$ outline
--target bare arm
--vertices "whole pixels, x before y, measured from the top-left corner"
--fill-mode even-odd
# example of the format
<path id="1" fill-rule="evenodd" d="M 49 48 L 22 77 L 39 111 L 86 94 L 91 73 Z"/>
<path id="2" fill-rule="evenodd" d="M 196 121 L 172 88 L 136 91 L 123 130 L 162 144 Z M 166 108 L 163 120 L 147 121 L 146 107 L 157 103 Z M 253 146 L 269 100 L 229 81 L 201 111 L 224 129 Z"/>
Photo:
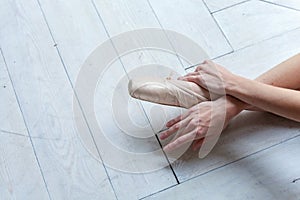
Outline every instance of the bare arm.
<path id="1" fill-rule="evenodd" d="M 257 81 L 268 85 L 272 85 L 278 87 L 296 90 L 300 90 L 300 78 L 296 78 L 298 73 L 300 76 L 300 54 L 298 54 L 281 63 L 276 66 L 270 70 L 261 75 L 255 79 Z M 249 110 L 264 110 L 262 109 L 256 108 L 253 106 L 248 105 L 248 111 Z M 245 105 L 244 106 L 245 109 L 247 106 Z"/>
<path id="2" fill-rule="evenodd" d="M 296 109 L 297 103 L 300 102 L 298 96 L 300 93 L 297 91 L 300 87 L 300 54 L 298 54 L 281 63 L 257 78 L 254 81 L 232 74 L 217 64 L 210 62 L 206 62 L 206 64 L 202 65 L 197 68 L 196 72 L 188 74 L 187 76 L 183 77 L 183 80 L 193 81 L 202 86 L 207 87 L 204 82 L 201 83 L 201 77 L 196 73 L 207 73 L 207 69 L 204 68 L 214 67 L 216 71 L 219 71 L 223 79 L 226 88 L 227 96 L 228 112 L 233 116 L 245 109 L 254 110 L 262 110 L 274 113 L 293 120 L 299 121 L 292 112 L 297 112 L 300 118 L 300 111 Z"/>
<path id="3" fill-rule="evenodd" d="M 181 78 L 181 80 L 191 81 L 207 89 L 208 85 L 210 89 L 214 88 L 216 94 L 219 90 L 221 85 L 227 91 L 226 100 L 226 118 L 225 125 L 234 117 L 240 113 L 243 109 L 258 110 L 263 110 L 271 112 L 293 120 L 300 121 L 300 92 L 298 91 L 300 87 L 300 54 L 298 54 L 278 65 L 260 76 L 256 80 L 251 80 L 234 75 L 224 68 L 210 61 L 207 61 L 198 67 L 195 72 L 189 74 Z M 168 130 L 162 133 L 161 139 L 164 139 L 178 131 L 176 139 L 163 148 L 167 151 L 170 151 L 177 148 L 187 141 L 194 140 L 193 149 L 197 149 L 201 146 L 207 130 L 210 126 L 214 126 L 212 122 L 212 117 L 218 124 L 218 117 L 211 116 L 211 102 L 204 102 L 188 110 L 188 112 L 171 120 L 167 124 Z M 188 130 L 178 128 L 180 127 L 189 127 Z M 204 82 L 202 74 L 207 75 Z M 220 106 L 220 112 L 223 112 L 223 106 Z M 214 102 L 218 105 L 219 99 Z M 213 109 L 219 109 L 216 105 Z"/>
<path id="4" fill-rule="evenodd" d="M 231 95 L 249 104 L 269 112 L 300 122 L 300 92 L 295 90 L 277 87 L 270 85 L 265 84 L 255 81 L 251 80 L 241 77 L 235 76 L 234 79 L 230 80 L 226 89 L 227 94 Z M 295 79 L 296 73 L 291 79 Z M 299 79 L 299 74 L 297 74 Z"/>
<path id="5" fill-rule="evenodd" d="M 300 88 L 300 53 L 296 55 L 281 63 L 257 78 L 255 80 L 266 84 L 289 89 L 293 89 L 295 90 Z"/>

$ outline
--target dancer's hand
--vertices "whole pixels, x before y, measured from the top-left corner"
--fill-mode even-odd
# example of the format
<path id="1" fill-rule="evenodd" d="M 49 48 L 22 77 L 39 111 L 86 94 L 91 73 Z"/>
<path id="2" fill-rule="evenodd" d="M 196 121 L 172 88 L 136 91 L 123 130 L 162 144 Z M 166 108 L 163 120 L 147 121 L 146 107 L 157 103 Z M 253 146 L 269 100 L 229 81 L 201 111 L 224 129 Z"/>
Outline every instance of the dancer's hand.
<path id="1" fill-rule="evenodd" d="M 208 130 L 210 129 L 218 138 L 223 128 L 225 128 L 230 120 L 242 110 L 242 104 L 239 104 L 237 100 L 231 97 L 224 97 L 213 101 L 209 101 L 198 104 L 189 109 L 183 114 L 169 121 L 166 125 L 169 128 L 160 135 L 160 139 L 165 139 L 177 132 L 174 140 L 164 147 L 164 151 L 170 152 L 175 149 L 188 142 L 194 141 L 193 148 L 194 150 L 199 149 L 202 143 L 202 139 L 206 136 Z"/>
<path id="2" fill-rule="evenodd" d="M 226 69 L 220 65 L 213 62 L 209 60 L 205 61 L 197 67 L 195 71 L 184 76 L 178 78 L 179 80 L 190 81 L 195 83 L 202 87 L 206 88 L 209 91 L 220 95 L 224 95 L 226 94 L 226 90 L 230 85 L 236 78 L 237 76 L 233 74 Z"/>
<path id="3" fill-rule="evenodd" d="M 225 96 L 214 101 L 209 101 L 198 104 L 187 110 L 187 112 L 169 121 L 166 125 L 169 128 L 160 135 L 160 139 L 165 139 L 177 132 L 177 134 L 173 140 L 173 141 L 164 147 L 165 151 L 169 152 L 175 149 L 188 142 L 194 141 L 192 147 L 194 151 L 200 148 L 208 130 L 209 129 L 218 137 L 223 129 L 228 125 L 229 121 L 242 111 L 245 107 L 245 104 L 234 98 L 229 96 Z M 214 130 L 218 131 L 220 132 L 214 132 Z M 225 120 L 223 119 L 225 114 Z"/>

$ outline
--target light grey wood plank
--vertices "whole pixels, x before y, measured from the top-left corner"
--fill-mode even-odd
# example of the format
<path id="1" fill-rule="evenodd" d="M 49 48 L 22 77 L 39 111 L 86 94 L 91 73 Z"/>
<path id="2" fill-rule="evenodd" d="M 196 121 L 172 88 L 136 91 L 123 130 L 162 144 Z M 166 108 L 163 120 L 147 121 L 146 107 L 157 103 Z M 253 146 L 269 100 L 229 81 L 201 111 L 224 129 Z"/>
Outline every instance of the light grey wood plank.
<path id="1" fill-rule="evenodd" d="M 281 142 L 298 134 L 300 129 L 300 123 L 292 122 L 288 120 L 265 113 L 258 113 L 244 112 L 231 121 L 229 126 L 222 134 L 217 144 L 207 157 L 203 159 L 198 159 L 198 151 L 188 150 L 182 157 L 175 161 L 172 165 L 179 180 L 181 182 L 188 180 L 196 176 L 210 171 L 232 162 Z"/>
<path id="2" fill-rule="evenodd" d="M 95 159 L 87 152 L 78 139 L 73 119 L 72 104 L 73 92 L 62 65 L 37 2 L 32 0 L 24 2 L 18 1 L 1 1 L 0 11 L 1 21 L 0 41 L 21 107 L 26 122 L 31 136 L 35 137 L 33 141 L 43 174 L 52 199 L 94 199 L 98 198 L 115 199 L 109 180 L 101 163 Z"/>
<path id="3" fill-rule="evenodd" d="M 255 0 L 253 0 L 224 10 L 216 13 L 215 12 L 214 16 L 231 44 L 235 50 L 254 44 L 258 42 L 272 37 L 277 36 L 283 33 L 300 27 L 300 20 L 290 20 L 293 19 L 298 19 L 300 16 L 300 12 L 264 2 Z"/>
<path id="4" fill-rule="evenodd" d="M 232 50 L 226 39 L 210 14 L 205 5 L 203 1 L 195 0 L 184 1 L 178 0 L 167 0 L 163 1 L 157 0 L 149 0 L 160 22 L 165 29 L 169 29 L 183 34 L 195 41 L 197 43 L 206 51 L 210 58 L 214 58 L 232 51 Z"/>
<path id="5" fill-rule="evenodd" d="M 244 49 L 242 49 L 231 54 L 222 57 L 215 60 L 218 63 L 224 66 L 232 72 L 237 74 L 248 78 L 253 79 L 270 69 L 276 65 L 291 57 L 300 52 L 300 38 L 298 37 L 300 33 L 300 29 L 295 30 L 257 44 Z M 273 48 L 275 47 L 281 47 L 279 48 Z"/>
<path id="6" fill-rule="evenodd" d="M 131 0 L 118 0 L 114 1 L 104 0 L 94 0 L 95 3 L 99 11 L 104 22 L 106 28 L 109 33 L 112 37 L 123 32 L 136 29 L 147 28 L 161 28 L 159 23 L 155 17 L 155 14 L 153 13 L 146 0 L 137 1 Z"/>
<path id="7" fill-rule="evenodd" d="M 136 29 L 149 28 L 161 28 L 160 25 L 147 1 L 144 0 L 140 1 L 129 1 L 120 0 L 112 2 L 106 1 L 94 1 L 100 13 L 108 32 L 112 37 L 123 32 L 132 31 Z M 145 76 L 165 77 L 170 75 L 171 71 L 174 71 L 173 78 L 178 74 L 183 74 L 184 72 L 182 64 L 177 57 L 158 50 L 140 50 L 121 57 L 122 62 L 126 71 L 129 75 L 129 78 Z M 166 120 L 181 112 L 179 109 L 142 102 L 142 105 L 153 129 L 155 133 L 163 129 Z M 156 110 L 164 111 L 163 115 L 159 114 L 154 116 L 151 115 L 151 109 L 153 113 L 153 109 Z M 166 36 L 161 36 L 156 39 L 164 42 L 171 44 Z M 141 43 L 148 40 L 148 38 L 144 38 L 140 37 L 132 39 Z M 160 67 L 155 68 L 155 64 L 161 66 L 165 66 L 164 70 Z M 140 66 L 152 65 L 148 67 L 142 67 Z M 117 15 L 122 17 L 113 17 Z"/>
<path id="8" fill-rule="evenodd" d="M 128 78 L 125 84 L 119 84 L 119 80 L 123 77 L 127 77 L 122 64 L 118 61 L 109 67 L 103 76 L 99 80 L 95 94 L 95 111 L 97 119 L 106 137 L 110 143 L 124 150 L 138 153 L 152 151 L 160 148 L 159 144 L 155 137 L 147 119 L 137 101 L 131 101 L 127 103 L 128 93 L 127 86 Z M 41 0 L 40 2 L 54 37 L 58 44 L 58 48 L 65 63 L 72 82 L 75 83 L 81 65 L 87 57 L 94 49 L 98 45 L 108 39 L 106 35 L 105 30 L 100 21 L 95 10 L 90 2 L 79 0 L 68 2 L 56 2 L 45 0 Z M 116 166 L 110 166 L 110 159 L 105 157 L 103 161 L 107 162 L 107 169 L 109 174 L 117 196 L 120 199 L 136 199 L 158 190 L 177 183 L 169 167 L 150 173 L 143 173 L 133 174 L 111 168 Z M 119 95 L 119 99 L 115 103 L 122 106 L 121 109 L 128 108 L 129 115 L 132 119 L 124 119 L 140 125 L 145 128 L 138 134 L 151 136 L 149 138 L 141 139 L 132 137 L 131 134 L 135 134 L 137 130 L 127 126 L 124 131 L 116 122 L 116 117 L 111 105 L 115 94 Z M 102 10 L 113 14 L 113 10 L 122 5 L 115 2 L 101 1 L 103 4 L 100 14 L 103 15 Z M 101 149 L 103 138 L 98 134 L 97 125 L 90 121 L 89 124 L 94 136 L 99 149 Z M 120 161 L 125 163 L 124 165 L 138 166 L 138 161 L 128 162 L 127 158 L 120 158 Z M 127 20 L 126 16 L 118 13 L 121 17 L 110 19 Z M 162 163 L 168 164 L 166 158 L 162 157 Z M 141 14 L 147 12 L 140 7 Z M 83 27 L 84 31 L 78 31 L 79 27 Z M 127 11 L 133 11 L 129 6 Z M 100 60 L 93 64 L 101 63 Z M 68 34 L 64 31 L 66 27 Z M 124 112 L 119 111 L 118 115 Z M 75 4 L 77 9 L 73 9 Z M 122 24 L 120 22 L 120 30 Z M 62 22 L 61 18 L 65 19 Z M 142 23 L 143 19 L 139 22 Z M 151 183 L 156 182 L 156 184 Z"/>
<path id="9" fill-rule="evenodd" d="M 227 8 L 243 2 L 245 2 L 245 0 L 204 0 L 204 1 L 208 7 L 211 12 L 215 12 L 221 10 L 221 9 L 225 9 Z"/>
<path id="10" fill-rule="evenodd" d="M 300 143 L 300 138 L 298 137 L 291 140 L 270 148 L 266 150 L 250 156 L 246 158 L 216 170 L 198 177 L 174 187 L 144 199 L 212 199 L 231 199 L 235 200 L 244 199 L 253 199 L 257 200 L 262 199 L 268 200 L 279 199 L 299 199 L 300 195 L 300 185 L 299 181 L 300 173 L 299 165 L 300 161 L 299 157 L 300 151 L 299 147 Z"/>
<path id="11" fill-rule="evenodd" d="M 278 5 L 283 6 L 294 9 L 300 10 L 300 1 L 298 0 L 264 0 L 264 1 L 273 3 Z"/>
<path id="12" fill-rule="evenodd" d="M 99 11 L 109 33 L 112 37 L 119 33 L 127 31 L 132 31 L 136 29 L 146 28 L 150 27 L 155 28 L 159 28 L 160 26 L 156 19 L 154 14 L 146 1 L 139 1 L 138 3 L 133 1 L 124 1 L 120 0 L 120 1 L 113 3 L 106 1 L 94 1 Z M 175 55 L 169 55 L 164 52 L 157 50 L 140 50 L 121 57 L 121 59 L 125 69 L 131 78 L 139 76 L 156 76 L 165 77 L 173 73 L 173 79 L 176 75 L 185 73 L 178 59 Z M 142 105 L 154 131 L 157 132 L 162 129 L 167 119 L 176 114 L 181 113 L 179 109 L 151 104 L 152 103 L 142 102 Z M 163 115 L 159 114 L 151 117 L 151 109 L 153 113 L 153 109 L 157 110 L 164 111 Z M 147 41 L 147 38 L 142 38 L 140 35 L 139 38 L 134 38 L 135 42 Z M 169 43 L 167 36 L 159 36 L 162 37 L 156 39 Z M 116 15 L 123 16 L 118 18 L 113 17 Z M 145 67 L 151 63 L 151 67 Z M 164 70 L 163 68 L 157 66 L 165 66 Z"/>
<path id="13" fill-rule="evenodd" d="M 1 199 L 24 199 L 25 196 L 28 199 L 49 199 L 45 184 L 44 182 L 32 148 L 32 146 L 28 137 L 14 134 L 3 133 L 1 130 L 0 135 L 0 185 Z"/>
<path id="14" fill-rule="evenodd" d="M 46 187 L 33 150 L 28 135 L 13 89 L 1 52 L 0 53 L 0 97 L 1 95 L 0 104 L 1 111 L 0 128 L 0 191 L 2 199 L 19 199 L 25 196 L 29 199 L 49 199 Z"/>
<path id="15" fill-rule="evenodd" d="M 175 79 L 180 75 L 184 75 L 185 71 L 175 55 L 169 54 L 165 52 L 161 52 L 156 50 L 147 50 L 142 52 L 134 52 L 128 55 L 122 56 L 122 61 L 126 64 L 125 68 L 130 78 L 149 77 L 160 77 L 165 78 L 169 77 Z M 142 105 L 154 131 L 156 133 L 166 128 L 165 125 L 166 122 L 173 117 L 177 116 L 182 113 L 185 109 L 169 106 L 164 106 L 144 101 L 142 101 Z"/>
<path id="16" fill-rule="evenodd" d="M 11 84 L 3 58 L 1 52 L 0 53 L 0 97 L 1 95 L 0 102 L 0 130 L 3 132 L 8 132 L 15 133 L 28 136 L 28 134 L 25 127 L 22 116 L 21 114 L 14 94 L 13 87 Z"/>
<path id="17" fill-rule="evenodd" d="M 187 180 L 197 175 L 231 162 L 279 142 L 294 136 L 299 129 L 299 124 L 267 114 L 251 113 L 245 112 L 232 121 L 229 127 L 222 135 L 220 141 L 216 144 L 215 149 L 208 157 L 202 160 L 196 158 L 196 153 L 194 153 L 194 157 L 187 152 L 184 157 L 174 164 L 174 168 L 181 181 Z M 256 45 L 243 49 L 214 60 L 234 73 L 253 79 L 282 61 L 300 52 L 300 38 L 299 40 L 300 29 L 299 29 L 260 43 Z M 186 71 L 194 71 L 194 68 L 192 68 Z M 226 156 L 220 158 L 221 153 Z M 235 157 L 231 155 L 235 152 Z M 273 48 L 279 46 L 281 48 Z M 235 146 L 233 151 L 231 148 Z"/>
<path id="18" fill-rule="evenodd" d="M 137 1 L 126 1 L 121 0 L 113 2 L 103 1 L 94 1 L 100 13 L 108 32 L 112 37 L 126 31 L 132 31 L 136 29 L 149 28 L 162 28 L 151 8 L 146 0 L 135 2 Z M 140 50 L 140 51 L 132 52 L 128 55 L 122 57 L 121 59 L 125 69 L 131 78 L 139 76 L 145 76 L 166 77 L 171 74 L 174 79 L 179 75 L 185 74 L 181 66 L 190 66 L 182 60 L 181 61 L 174 55 L 170 55 L 165 52 L 157 50 L 149 51 L 151 50 Z M 173 107 L 161 106 L 145 102 L 142 102 L 142 105 L 154 131 L 157 132 L 164 128 L 165 122 L 169 119 L 181 113 L 181 110 Z M 155 39 L 162 41 L 160 43 L 168 43 L 173 45 L 177 42 L 171 40 L 173 39 L 162 35 Z M 135 41 L 142 43 L 148 40 L 138 35 Z M 141 67 L 146 65 L 152 65 L 147 68 L 143 71 Z M 153 114 L 155 109 L 157 114 Z M 164 66 L 166 68 L 158 67 L 160 66 Z M 155 38 L 152 34 L 150 37 Z M 114 17 L 118 15 L 122 17 Z"/>
<path id="19" fill-rule="evenodd" d="M 175 178 L 163 153 L 156 138 L 147 121 L 140 125 L 141 120 L 135 120 L 135 117 L 130 109 L 136 101 L 131 101 L 127 104 L 129 97 L 127 86 L 128 79 L 125 77 L 126 83 L 117 81 L 126 76 L 125 72 L 121 73 L 117 69 L 123 68 L 119 61 L 111 66 L 101 80 L 96 91 L 95 101 L 99 103 L 95 108 L 99 122 L 102 122 L 101 127 L 106 137 L 111 143 L 113 145 L 125 152 L 130 152 L 135 155 L 123 154 L 115 155 L 113 159 L 111 155 L 106 160 L 111 159 L 108 165 L 115 169 L 109 169 L 109 173 L 115 186 L 116 193 L 119 199 L 137 199 L 154 191 L 158 191 L 162 188 L 166 188 L 177 183 Z M 121 109 L 125 110 L 125 106 L 129 106 L 129 116 L 133 116 L 131 119 L 124 115 Z M 120 119 L 120 122 L 127 126 L 120 126 L 126 129 L 120 130 L 120 127 L 116 126 L 116 118 Z M 153 155 L 148 158 L 142 154 L 148 154 L 155 151 L 159 151 L 158 156 Z M 96 135 L 95 138 L 98 146 L 101 146 L 101 138 Z M 134 127 L 134 124 L 138 124 L 141 126 L 140 130 Z M 117 161 L 118 165 L 114 165 L 113 160 Z M 95 128 L 95 125 L 91 124 L 91 129 Z M 143 168 L 147 164 L 147 170 Z M 111 102 L 115 103 L 111 107 Z M 155 165 L 156 161 L 158 161 L 158 165 Z M 111 74 L 115 74 L 112 78 Z M 117 94 L 117 98 L 113 96 Z M 132 126 L 127 127 L 132 123 Z M 133 174 L 133 169 L 136 173 Z"/>
<path id="20" fill-rule="evenodd" d="M 152 10 L 147 1 L 143 0 L 138 2 L 132 1 L 126 1 L 120 0 L 117 2 L 112 3 L 107 1 L 94 1 L 101 15 L 107 30 L 112 37 L 122 32 L 128 31 L 132 31 L 136 29 L 147 28 L 161 28 Z M 138 76 L 147 76 L 166 77 L 172 74 L 171 78 L 175 78 L 179 75 L 185 74 L 181 66 L 190 66 L 182 60 L 181 61 L 174 55 L 169 55 L 165 52 L 157 50 L 144 50 L 146 49 L 132 52 L 128 55 L 120 57 L 125 69 L 131 78 Z M 157 105 L 146 102 L 142 102 L 142 105 L 154 131 L 157 132 L 164 128 L 165 121 L 178 114 L 182 111 L 176 108 Z M 172 38 L 161 35 L 154 39 L 173 46 L 176 41 L 171 41 Z M 132 41 L 143 43 L 143 42 L 147 43 L 148 38 L 142 38 L 141 36 L 137 36 Z M 154 110 L 159 111 L 163 111 L 154 115 L 153 116 Z M 141 66 L 144 66 L 149 65 L 147 69 L 143 70 Z M 148 36 L 155 38 L 152 34 Z M 123 16 L 118 18 L 113 16 Z M 140 44 L 141 48 L 144 44 Z M 164 68 L 158 66 L 160 66 L 166 67 Z"/>

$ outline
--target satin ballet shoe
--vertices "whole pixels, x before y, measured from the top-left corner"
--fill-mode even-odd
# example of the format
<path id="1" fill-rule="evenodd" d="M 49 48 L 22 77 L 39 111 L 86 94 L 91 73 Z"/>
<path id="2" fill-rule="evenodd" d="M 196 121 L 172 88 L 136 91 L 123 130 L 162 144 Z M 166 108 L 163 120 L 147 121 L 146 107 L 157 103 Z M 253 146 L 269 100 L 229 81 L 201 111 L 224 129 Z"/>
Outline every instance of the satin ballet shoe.
<path id="1" fill-rule="evenodd" d="M 185 81 L 160 78 L 146 77 L 148 78 L 142 77 L 144 78 L 135 78 L 130 80 L 128 84 L 128 90 L 131 97 L 138 99 L 160 104 L 180 107 L 189 108 L 201 102 L 210 100 L 210 96 L 209 92 L 205 89 L 192 82 Z"/>

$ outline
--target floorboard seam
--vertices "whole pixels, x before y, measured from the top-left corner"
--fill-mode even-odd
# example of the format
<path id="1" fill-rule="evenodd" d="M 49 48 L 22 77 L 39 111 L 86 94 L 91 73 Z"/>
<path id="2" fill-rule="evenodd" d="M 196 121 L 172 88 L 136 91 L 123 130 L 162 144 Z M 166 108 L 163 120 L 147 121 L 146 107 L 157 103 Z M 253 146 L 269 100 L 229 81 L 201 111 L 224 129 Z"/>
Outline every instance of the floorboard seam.
<path id="1" fill-rule="evenodd" d="M 230 52 L 233 52 L 234 50 L 233 46 L 232 45 L 227 37 L 219 24 L 215 18 L 213 14 L 210 13 L 211 16 L 217 26 L 225 39 L 229 46 L 230 46 L 231 50 Z M 203 4 L 204 4 L 208 11 L 209 13 L 209 9 L 208 6 L 204 0 L 202 0 Z"/>
<path id="2" fill-rule="evenodd" d="M 71 140 L 76 138 L 74 137 L 72 137 L 67 139 L 63 138 L 65 139 L 59 138 L 48 138 L 37 136 L 31 136 L 16 132 L 4 130 L 2 129 L 0 129 L 0 132 L 3 134 L 9 134 L 17 136 L 29 138 L 30 136 L 33 139 L 49 140 L 56 141 L 66 141 Z"/>
<path id="3" fill-rule="evenodd" d="M 219 12 L 220 12 L 229 8 L 231 8 L 239 5 L 250 1 L 252 0 L 244 0 L 244 1 L 237 3 L 231 5 L 220 9 L 218 10 L 216 10 L 210 13 L 213 14 Z"/>
<path id="4" fill-rule="evenodd" d="M 25 137 L 29 137 L 30 136 L 20 133 L 11 131 L 7 131 L 7 130 L 0 129 L 0 132 L 5 134 L 9 134 L 19 136 Z"/>
<path id="5" fill-rule="evenodd" d="M 258 151 L 252 153 L 248 155 L 242 157 L 236 160 L 225 164 L 216 168 L 215 168 L 203 173 L 196 176 L 183 181 L 178 184 L 179 185 L 192 180 L 196 178 L 198 178 L 214 171 L 218 170 L 235 163 L 240 161 L 257 154 L 273 148 L 287 142 L 295 139 L 299 137 L 300 137 L 300 134 L 298 134 L 294 136 L 279 142 L 268 147 L 262 149 Z M 170 187 L 159 191 L 148 195 L 140 199 L 141 200 L 146 198 L 157 194 L 164 191 L 172 188 L 178 185 L 175 185 Z M 298 181 L 298 179 L 296 179 L 293 181 Z M 297 131 L 300 132 L 300 130 Z"/>
<path id="6" fill-rule="evenodd" d="M 294 136 L 286 139 L 270 146 L 266 147 L 255 152 L 249 154 L 231 162 L 225 164 L 216 168 L 215 168 L 203 173 L 189 179 L 183 181 L 180 183 L 183 183 L 193 179 L 204 175 L 217 170 L 225 167 L 232 164 L 245 159 L 252 156 L 265 151 L 273 148 L 287 142 L 297 138 L 300 137 L 300 134 L 298 134 Z M 300 130 L 297 131 L 300 132 Z"/>
<path id="7" fill-rule="evenodd" d="M 292 10 L 297 11 L 299 12 L 300 10 L 292 7 L 287 6 L 272 2 L 265 0 L 259 0 L 259 1 L 274 5 L 280 7 L 281 7 Z"/>
<path id="8" fill-rule="evenodd" d="M 98 17 L 100 20 L 105 30 L 108 37 L 109 37 L 110 41 L 118 56 L 119 56 L 119 55 L 118 51 L 115 46 L 108 31 L 104 22 L 101 16 L 99 11 L 96 6 L 93 0 L 92 1 L 92 2 L 97 13 Z M 161 148 L 162 148 L 162 145 L 159 140 L 157 135 L 156 135 L 152 126 L 150 122 L 150 120 L 146 114 L 144 107 L 141 104 L 141 107 L 143 111 L 144 115 L 146 118 L 155 136 L 157 141 Z M 174 170 L 165 152 L 163 152 L 171 170 L 178 185 L 179 182 Z M 124 64 L 120 58 L 120 56 L 119 59 L 119 60 L 122 66 L 124 71 L 129 79 L 128 73 L 126 69 Z"/>
<path id="9" fill-rule="evenodd" d="M 166 30 L 163 26 L 161 22 L 158 17 L 158 16 L 155 11 L 150 1 L 151 0 L 147 0 L 147 2 L 155 17 L 161 29 L 163 30 L 168 41 L 172 47 L 178 60 L 183 68 L 184 68 L 184 66 L 182 62 L 182 61 L 179 56 L 175 50 L 175 49 L 172 43 L 165 30 Z"/>
<path id="10" fill-rule="evenodd" d="M 265 39 L 263 39 L 259 41 L 253 43 L 249 45 L 236 49 L 233 51 L 237 52 L 244 49 L 254 46 L 259 44 L 273 39 L 284 35 L 297 30 L 300 29 L 300 25 L 299 27 L 289 30 L 283 32 L 270 37 Z"/>
<path id="11" fill-rule="evenodd" d="M 211 59 L 211 60 L 215 60 L 226 56 L 231 54 L 236 53 L 245 49 L 250 48 L 254 46 L 258 45 L 264 42 L 266 42 L 275 38 L 277 38 L 283 36 L 284 36 L 284 35 L 297 30 L 300 30 L 300 27 L 296 27 L 298 28 L 293 29 L 277 35 L 273 36 L 269 38 L 265 39 L 262 40 L 246 46 L 232 51 L 233 52 L 229 52 L 225 54 Z M 185 70 L 187 70 L 196 66 L 200 64 L 201 63 L 185 68 Z"/>
<path id="12" fill-rule="evenodd" d="M 2 49 L 0 47 L 0 52 L 4 62 L 5 66 L 6 67 L 10 82 L 11 82 L 13 90 L 19 109 L 21 113 L 22 118 L 27 131 L 34 155 L 38 165 L 40 173 L 44 183 L 46 191 L 47 191 L 48 196 L 50 200 L 52 199 L 49 191 L 48 186 L 45 179 L 43 172 L 41 168 L 40 162 L 37 155 L 36 150 L 34 146 L 33 141 L 31 137 L 31 134 L 29 130 L 27 122 L 26 122 L 23 110 L 21 106 L 19 98 L 15 89 L 14 83 L 12 79 L 10 71 L 7 63 Z"/>
<path id="13" fill-rule="evenodd" d="M 223 57 L 230 54 L 234 53 L 236 51 L 231 51 L 229 52 L 216 57 L 209 59 L 211 60 L 215 60 L 219 58 Z M 188 70 L 197 66 L 201 64 L 202 63 L 197 63 L 199 64 L 192 65 L 185 68 L 185 70 Z"/>
<path id="14" fill-rule="evenodd" d="M 146 198 L 154 195 L 162 192 L 172 188 L 176 186 L 180 185 L 180 182 L 179 184 L 173 185 L 158 191 L 148 195 L 138 199 L 141 200 L 142 200 Z"/>
<path id="15" fill-rule="evenodd" d="M 104 163 L 99 150 L 97 146 L 91 130 L 86 118 L 85 113 L 84 113 L 80 102 L 78 98 L 77 94 L 74 89 L 74 87 L 68 72 L 66 68 L 66 66 L 63 60 L 62 56 L 60 52 L 56 41 L 52 32 L 49 24 L 44 11 L 41 5 L 40 0 L 37 0 L 39 6 L 45 22 L 46 24 L 51 37 L 55 45 L 53 46 L 55 47 L 60 60 L 62 64 L 63 68 L 68 80 L 71 87 L 75 96 L 77 102 L 80 108 L 80 110 L 82 114 L 91 136 L 94 144 L 97 150 L 98 155 L 102 165 L 104 169 L 108 180 L 114 192 L 116 199 L 118 199 L 115 192 L 112 182 L 110 178 L 106 167 Z"/>

